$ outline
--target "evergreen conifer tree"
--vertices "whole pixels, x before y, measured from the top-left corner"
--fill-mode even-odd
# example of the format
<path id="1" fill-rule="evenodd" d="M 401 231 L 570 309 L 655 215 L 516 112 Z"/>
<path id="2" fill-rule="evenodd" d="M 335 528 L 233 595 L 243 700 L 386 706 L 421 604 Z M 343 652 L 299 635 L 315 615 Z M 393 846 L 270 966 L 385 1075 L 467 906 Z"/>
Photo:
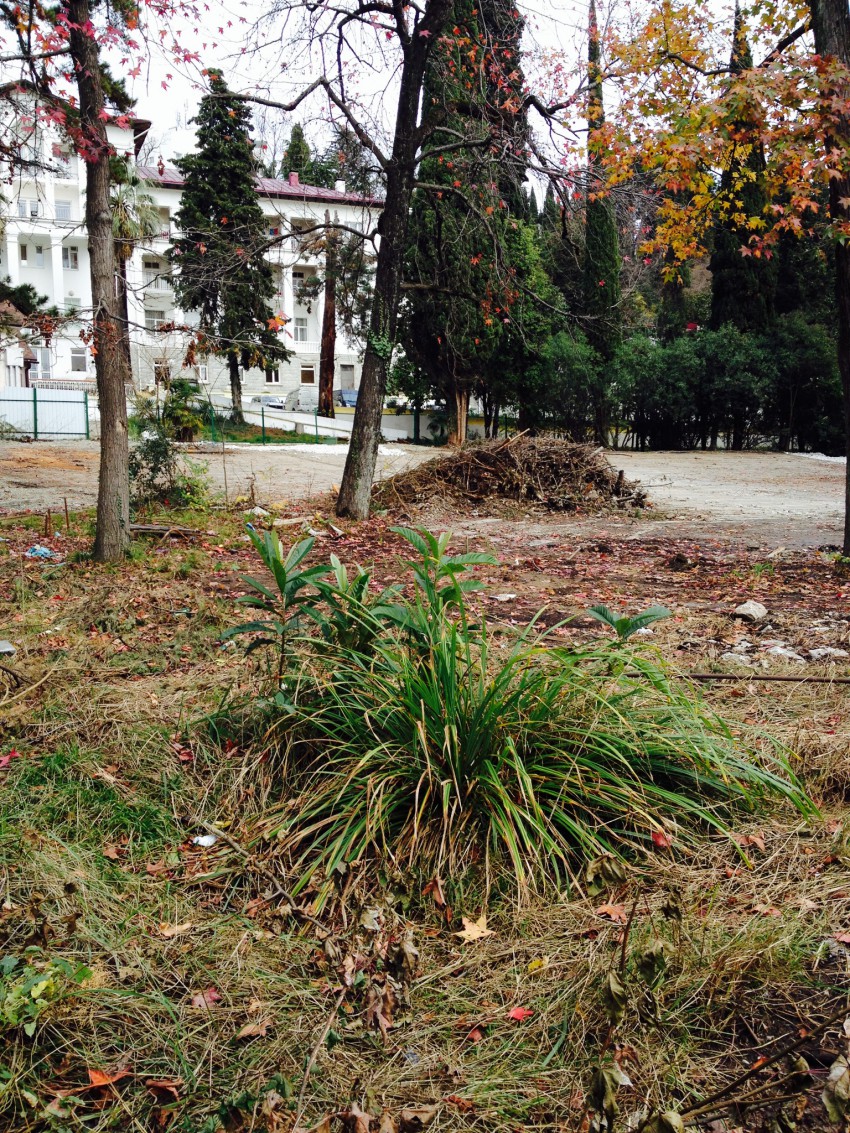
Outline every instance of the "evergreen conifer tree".
<path id="1" fill-rule="evenodd" d="M 175 289 L 181 308 L 199 312 L 199 330 L 208 351 L 228 360 L 234 420 L 242 420 L 241 368 L 268 368 L 289 356 L 276 331 L 276 317 L 270 302 L 276 290 L 272 270 L 264 255 L 266 239 L 265 221 L 255 185 L 257 166 L 249 133 L 251 115 L 244 101 L 233 97 L 219 72 L 210 72 L 210 93 L 202 99 L 196 120 L 198 151 L 175 162 L 184 178 L 184 189 L 176 221 L 182 234 L 169 251 L 176 268 Z"/>
<path id="2" fill-rule="evenodd" d="M 727 199 L 726 216 L 720 219 L 714 229 L 714 247 L 709 266 L 712 274 L 712 300 L 710 324 L 714 330 L 729 322 L 742 331 L 763 332 L 773 319 L 776 287 L 776 264 L 767 258 L 744 254 L 751 231 L 747 222 L 763 217 L 768 202 L 764 184 L 765 159 L 761 146 L 757 139 L 757 123 L 742 121 L 736 124 L 736 133 L 744 137 L 743 148 L 748 151 L 742 161 L 738 155 L 742 143 L 735 142 L 732 159 L 721 177 L 721 194 Z M 730 70 L 734 74 L 740 74 L 752 68 L 753 63 L 740 9 L 736 2 Z M 748 132 L 754 140 L 748 143 L 746 139 Z"/>
<path id="3" fill-rule="evenodd" d="M 292 126 L 289 142 L 284 154 L 282 166 L 282 174 L 285 179 L 290 173 L 295 172 L 307 183 L 307 175 L 312 162 L 312 156 L 311 149 L 300 124 L 296 123 Z"/>
<path id="4" fill-rule="evenodd" d="M 588 133 L 588 172 L 583 279 L 583 310 L 588 341 L 606 361 L 612 357 L 622 338 L 621 287 L 620 280 L 621 262 L 618 233 L 614 211 L 610 198 L 604 194 L 604 175 L 600 169 L 603 139 L 604 111 L 599 36 L 595 0 L 591 0 L 588 30 L 588 74 L 589 90 L 587 115 Z M 597 422 L 597 440 L 604 444 L 607 424 L 600 412 Z"/>

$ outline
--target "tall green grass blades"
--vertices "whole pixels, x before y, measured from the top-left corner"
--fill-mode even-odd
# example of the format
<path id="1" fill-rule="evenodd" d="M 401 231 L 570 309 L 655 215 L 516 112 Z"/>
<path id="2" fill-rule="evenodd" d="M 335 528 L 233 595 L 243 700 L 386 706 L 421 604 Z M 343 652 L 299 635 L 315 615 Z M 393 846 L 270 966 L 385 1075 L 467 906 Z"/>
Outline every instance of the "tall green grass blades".
<path id="1" fill-rule="evenodd" d="M 485 628 L 473 638 L 444 614 L 438 615 L 427 651 L 393 637 L 379 639 L 370 659 L 345 649 L 333 652 L 333 664 L 309 708 L 300 705 L 296 730 L 305 751 L 296 803 L 269 818 L 265 832 L 282 841 L 297 862 L 303 887 L 341 862 L 389 859 L 400 867 L 456 874 L 486 858 L 509 869 L 519 889 L 569 883 L 572 861 L 650 844 L 652 831 L 677 825 L 681 842 L 700 829 L 725 830 L 735 807 L 753 809 L 766 794 L 780 794 L 805 814 L 812 810 L 779 751 L 758 756 L 743 750 L 725 726 L 686 692 L 674 690 L 655 665 L 620 645 L 585 650 L 573 655 L 519 643 L 491 658 Z M 612 651 L 620 663 L 612 676 Z"/>
<path id="2" fill-rule="evenodd" d="M 619 640 L 624 641 L 628 639 L 640 630 L 649 626 L 655 622 L 671 616 L 671 611 L 664 607 L 657 605 L 651 607 L 634 616 L 620 615 L 604 605 L 597 605 L 588 609 L 586 613 L 614 630 Z"/>
<path id="3" fill-rule="evenodd" d="M 286 656 L 288 638 L 302 616 L 312 614 L 320 595 L 315 583 L 329 571 L 326 566 L 318 565 L 301 568 L 302 563 L 315 545 L 311 537 L 294 544 L 285 557 L 280 539 L 275 531 L 264 532 L 262 536 L 249 523 L 248 534 L 263 563 L 273 578 L 277 591 L 251 576 L 243 576 L 243 580 L 254 592 L 236 599 L 241 604 L 271 615 L 266 619 L 259 619 L 232 627 L 221 634 L 224 640 L 246 633 L 261 633 L 266 635 L 253 641 L 248 648 L 248 653 L 261 646 L 272 645 L 278 649 L 278 678 L 282 673 Z"/>

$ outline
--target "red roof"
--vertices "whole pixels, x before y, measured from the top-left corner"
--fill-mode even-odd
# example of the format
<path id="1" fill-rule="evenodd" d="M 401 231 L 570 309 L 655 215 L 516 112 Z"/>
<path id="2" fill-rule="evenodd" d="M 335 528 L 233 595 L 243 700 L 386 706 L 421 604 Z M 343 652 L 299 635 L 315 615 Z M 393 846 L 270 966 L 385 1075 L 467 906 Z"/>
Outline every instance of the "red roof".
<path id="1" fill-rule="evenodd" d="M 367 207 L 382 207 L 383 203 L 380 199 L 364 197 L 354 193 L 343 192 L 322 187 L 303 184 L 299 182 L 296 175 L 292 175 L 294 181 L 276 178 L 257 177 L 258 190 L 263 196 L 296 200 L 355 205 Z M 181 189 L 185 182 L 183 176 L 174 166 L 136 166 L 137 175 L 143 180 L 167 188 Z"/>

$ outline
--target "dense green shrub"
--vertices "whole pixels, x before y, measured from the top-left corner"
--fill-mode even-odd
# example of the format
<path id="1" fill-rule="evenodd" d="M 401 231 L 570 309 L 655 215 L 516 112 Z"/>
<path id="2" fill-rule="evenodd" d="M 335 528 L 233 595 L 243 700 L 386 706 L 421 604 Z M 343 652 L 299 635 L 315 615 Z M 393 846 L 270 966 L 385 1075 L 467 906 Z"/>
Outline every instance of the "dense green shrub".
<path id="1" fill-rule="evenodd" d="M 405 564 L 413 586 L 410 599 L 395 590 L 375 596 L 360 571 L 356 591 L 340 567 L 297 584 L 298 567 L 310 549 L 305 543 L 292 551 L 285 577 L 275 568 L 282 593 L 301 615 L 308 608 L 321 633 L 301 640 L 273 697 L 278 717 L 276 729 L 288 748 L 285 799 L 267 815 L 262 833 L 282 846 L 291 859 L 299 890 L 354 863 L 388 864 L 428 873 L 443 869 L 457 875 L 471 866 L 508 870 L 519 889 L 568 884 L 575 859 L 647 845 L 659 830 L 686 840 L 698 829 L 723 830 L 730 814 L 742 807 L 752 810 L 764 794 L 783 795 L 804 812 L 811 809 L 779 750 L 767 743 L 757 753 L 733 735 L 688 686 L 674 683 L 657 654 L 619 640 L 566 649 L 532 626 L 512 639 L 497 635 L 469 608 L 468 594 L 482 585 L 468 572 L 490 556 L 447 554 L 449 536 L 397 529 L 419 555 Z M 272 613 L 281 600 L 272 586 L 255 582 L 257 602 Z M 259 544 L 271 564 L 287 562 L 271 534 Z"/>

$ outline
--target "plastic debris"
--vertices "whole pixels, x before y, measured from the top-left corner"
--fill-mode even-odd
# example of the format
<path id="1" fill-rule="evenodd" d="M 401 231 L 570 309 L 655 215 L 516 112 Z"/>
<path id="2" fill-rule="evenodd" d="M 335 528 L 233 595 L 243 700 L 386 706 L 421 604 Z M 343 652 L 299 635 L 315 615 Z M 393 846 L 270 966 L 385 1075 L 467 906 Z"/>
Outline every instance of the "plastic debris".
<path id="1" fill-rule="evenodd" d="M 54 557 L 54 552 L 46 546 L 35 544 L 25 552 L 25 557 L 33 559 L 50 559 Z"/>
<path id="2" fill-rule="evenodd" d="M 0 640 L 0 655 L 13 655 L 17 652 L 15 647 L 9 640 Z"/>
<path id="3" fill-rule="evenodd" d="M 194 836 L 192 839 L 192 843 L 203 848 L 209 848 L 216 844 L 218 840 L 217 836 L 212 834 Z"/>

